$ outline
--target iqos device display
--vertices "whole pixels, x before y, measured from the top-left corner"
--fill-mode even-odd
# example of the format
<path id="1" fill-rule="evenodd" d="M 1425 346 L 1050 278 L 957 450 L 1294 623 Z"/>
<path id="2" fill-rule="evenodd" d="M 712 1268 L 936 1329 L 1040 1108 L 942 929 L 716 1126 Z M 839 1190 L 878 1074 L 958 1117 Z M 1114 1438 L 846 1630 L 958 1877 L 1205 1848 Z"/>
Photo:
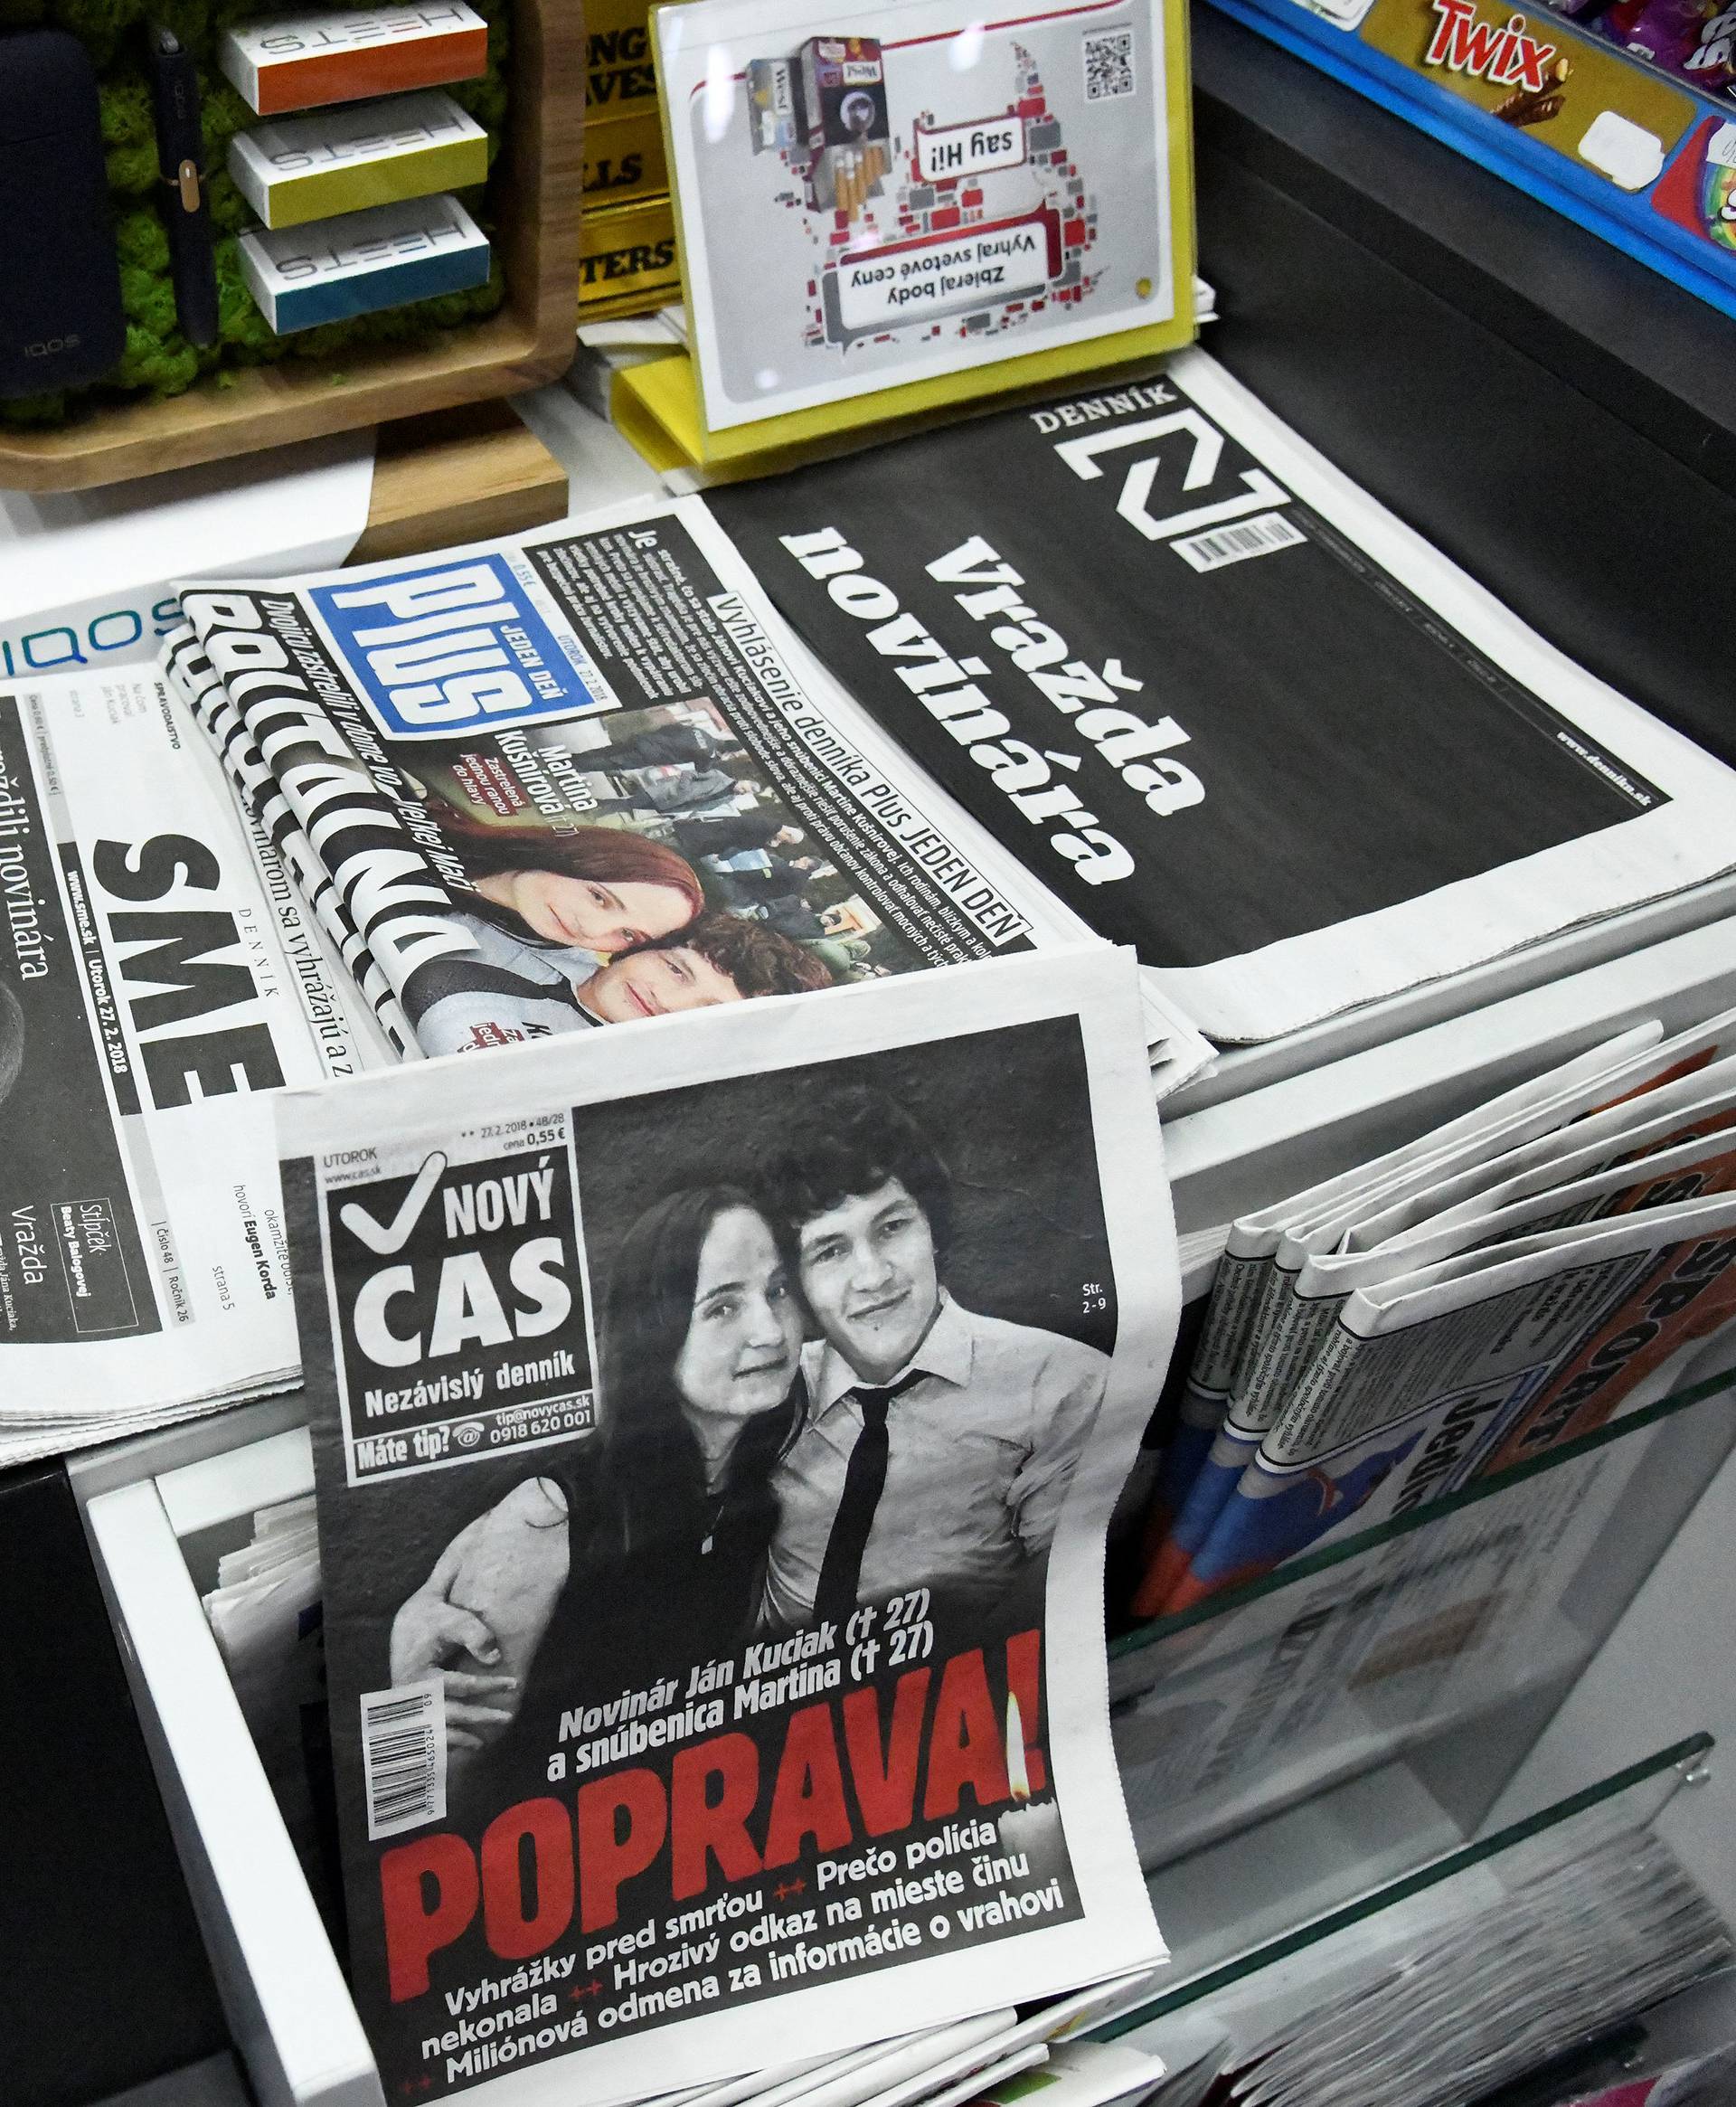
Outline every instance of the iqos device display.
<path id="1" fill-rule="evenodd" d="M 0 33 L 0 397 L 16 398 L 80 385 L 99 378 L 119 361 L 126 342 L 118 265 L 109 212 L 95 71 L 82 45 L 71 34 L 51 29 Z"/>

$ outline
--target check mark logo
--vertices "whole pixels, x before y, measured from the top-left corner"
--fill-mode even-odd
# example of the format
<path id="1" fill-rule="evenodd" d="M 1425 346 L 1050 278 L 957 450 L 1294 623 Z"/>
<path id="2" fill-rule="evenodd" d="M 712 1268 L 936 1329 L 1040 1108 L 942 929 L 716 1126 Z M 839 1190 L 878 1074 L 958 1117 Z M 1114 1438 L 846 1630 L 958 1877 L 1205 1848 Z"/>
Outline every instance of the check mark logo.
<path id="1" fill-rule="evenodd" d="M 445 1152 L 436 1151 L 426 1157 L 391 1223 L 382 1226 L 356 1202 L 346 1203 L 340 1210 L 340 1219 L 345 1227 L 375 1255 L 389 1255 L 401 1250 L 412 1233 L 448 1162 Z"/>

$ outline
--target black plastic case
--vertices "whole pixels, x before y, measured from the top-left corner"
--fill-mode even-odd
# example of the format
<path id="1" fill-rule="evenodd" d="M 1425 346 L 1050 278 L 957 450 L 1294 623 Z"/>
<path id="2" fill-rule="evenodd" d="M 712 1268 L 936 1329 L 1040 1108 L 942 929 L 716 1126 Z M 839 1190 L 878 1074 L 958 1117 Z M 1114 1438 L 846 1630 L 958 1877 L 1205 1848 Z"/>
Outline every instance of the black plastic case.
<path id="1" fill-rule="evenodd" d="M 126 344 L 118 264 L 109 212 L 95 69 L 81 44 L 67 32 L 28 30 L 0 34 L 0 397 L 15 398 L 84 384 L 100 377 L 118 363 Z"/>

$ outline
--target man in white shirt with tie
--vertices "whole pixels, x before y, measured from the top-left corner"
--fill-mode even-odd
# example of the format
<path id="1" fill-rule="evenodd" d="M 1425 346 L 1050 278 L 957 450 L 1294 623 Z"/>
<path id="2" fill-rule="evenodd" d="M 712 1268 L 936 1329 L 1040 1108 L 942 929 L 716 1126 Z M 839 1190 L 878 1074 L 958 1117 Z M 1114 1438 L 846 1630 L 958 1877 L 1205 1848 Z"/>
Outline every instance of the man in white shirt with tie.
<path id="1" fill-rule="evenodd" d="M 881 1090 L 843 1087 L 801 1122 L 800 1137 L 766 1167 L 766 1203 L 823 1337 L 803 1348 L 807 1406 L 770 1478 L 780 1515 L 769 1555 L 760 1622 L 768 1628 L 796 1628 L 919 1585 L 982 1605 L 1005 1594 L 1047 1549 L 1077 1460 L 1104 1394 L 1108 1356 L 1076 1339 L 964 1309 L 942 1285 L 952 1215 L 950 1176 L 912 1115 Z"/>

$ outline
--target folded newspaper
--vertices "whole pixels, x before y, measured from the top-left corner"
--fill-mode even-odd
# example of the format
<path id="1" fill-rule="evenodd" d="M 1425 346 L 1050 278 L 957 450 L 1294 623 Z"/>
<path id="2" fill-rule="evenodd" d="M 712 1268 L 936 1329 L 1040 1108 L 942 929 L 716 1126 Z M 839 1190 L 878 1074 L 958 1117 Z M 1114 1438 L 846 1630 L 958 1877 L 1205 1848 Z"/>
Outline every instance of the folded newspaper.
<path id="1" fill-rule="evenodd" d="M 312 1494 L 298 1494 L 252 1512 L 250 1541 L 219 1555 L 203 1605 L 283 1819 L 322 1913 L 335 1937 L 342 1915 L 323 1638 L 323 1585 Z M 1070 1994 L 892 2036 L 856 2051 L 756 2069 L 720 2083 L 657 2094 L 656 2107 L 946 2107 L 948 2102 L 999 2098 L 1005 2073 L 1043 2064 L 1044 2092 L 1090 2107 L 1152 2088 L 1163 2075 L 1162 2063 L 1147 2056 L 1128 2064 L 1117 2049 L 1078 2037 L 1154 1996 L 1160 1973 L 1144 1968 Z M 276 1450 L 265 1478 L 282 1466 L 279 1442 L 230 1454 L 227 1463 L 243 1472 L 264 1450 Z"/>
<path id="2" fill-rule="evenodd" d="M 958 2022 L 1148 1967 L 1163 1955 L 1129 1835 L 1109 1742 L 1100 1589 L 1105 1528 L 1173 1340 L 1179 1293 L 1135 961 L 1127 952 L 1095 946 L 863 987 L 577 1038 L 275 1099 L 313 1434 L 328 1686 L 354 1990 L 389 2091 L 442 2097 L 500 2073 L 582 2051 L 584 2096 L 601 2107 L 761 2067 L 772 2017 L 816 2055 Z"/>
<path id="3" fill-rule="evenodd" d="M 265 840 L 248 841 L 212 752 L 160 676 L 146 668 L 108 668 L 0 691 L 0 882 L 9 940 L 0 958 L 0 1157 L 5 1162 L 5 1235 L 0 1237 L 0 1463 L 16 1461 L 293 1383 L 298 1367 L 271 1121 L 256 1092 L 359 1072 L 382 1057 L 372 1022 Z"/>
<path id="4" fill-rule="evenodd" d="M 1736 1315 L 1736 1011 L 1665 1039 L 1656 1025 L 1639 1026 L 1374 1161 L 1233 1223 L 1158 1476 L 1147 1532 L 1151 1555 L 1133 1606 L 1142 1617 L 1178 1611 L 1220 1589 L 1255 1578 L 1353 1518 L 1363 1526 L 1452 1491 L 1477 1477 L 1538 1456 L 1665 1392 L 1684 1357 Z"/>
<path id="5" fill-rule="evenodd" d="M 1552 2060 L 1599 2037 L 1687 1986 L 1728 1968 L 1736 1954 L 1728 1925 L 1662 1841 L 1642 1828 L 1587 1838 L 1584 1821 L 1555 1838 L 1546 1835 L 1493 1861 L 1493 1877 L 1507 1891 L 1423 1941 L 1395 1950 L 1377 1974 L 1354 1959 L 1337 1972 L 1335 1994 L 1263 2026 L 1257 2007 L 1237 2018 L 1234 2080 L 1218 2093 L 1227 2107 L 1448 2107 L 1501 2096 L 1543 2097 L 1535 2077 Z"/>
<path id="6" fill-rule="evenodd" d="M 826 666 L 1000 844 L 1102 935 L 1134 945 L 1160 986 L 1213 1040 L 1258 1042 L 1495 959 L 1564 930 L 1689 888 L 1736 866 L 1736 775 L 1572 663 L 1315 451 L 1203 353 L 1190 350 L 1146 380 L 977 419 L 792 473 L 709 492 L 703 500 L 769 595 Z"/>
<path id="7" fill-rule="evenodd" d="M 384 1030 L 428 1054 L 459 1053 L 750 998 L 859 983 L 1089 938 L 1090 926 L 1003 850 L 819 672 L 798 679 L 777 616 L 697 500 L 621 505 L 518 539 L 276 583 L 181 586 L 193 631 L 169 647 L 169 669 L 223 757 L 240 799 L 297 879 L 341 920 L 340 940 Z M 1171 1088 L 1212 1058 L 1208 1044 L 1157 990 L 1146 991 L 1156 1086 Z"/>
<path id="8" fill-rule="evenodd" d="M 0 1136 L 8 1163 L 0 1290 L 9 1379 L 0 1398 L 0 1460 L 59 1450 L 292 1383 L 298 1368 L 265 1091 L 398 1062 L 752 997 L 871 981 L 1089 936 L 824 682 L 812 701 L 783 670 L 772 616 L 702 512 L 665 505 L 610 515 L 619 523 L 274 588 L 194 590 L 187 600 L 210 644 L 184 630 L 165 654 L 172 687 L 147 672 L 61 676 L 0 696 L 0 865 L 11 942 L 0 958 Z M 1212 1058 L 1198 1032 L 1147 992 L 1153 1084 L 1162 1094 Z"/>

